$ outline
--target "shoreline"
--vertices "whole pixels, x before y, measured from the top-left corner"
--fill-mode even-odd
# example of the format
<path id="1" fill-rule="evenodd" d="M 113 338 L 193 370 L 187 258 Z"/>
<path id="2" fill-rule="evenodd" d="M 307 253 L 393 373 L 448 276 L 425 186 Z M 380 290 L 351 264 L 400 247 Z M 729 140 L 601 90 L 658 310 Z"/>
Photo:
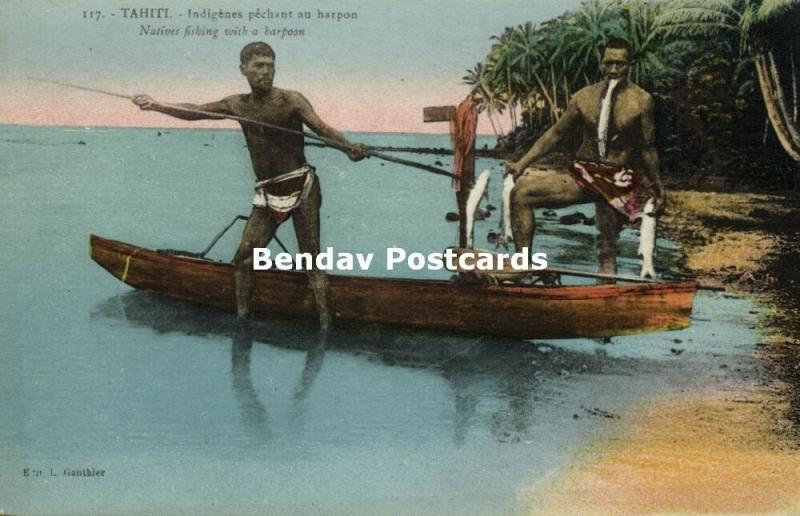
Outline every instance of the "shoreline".
<path id="1" fill-rule="evenodd" d="M 725 287 L 735 294 L 752 298 L 766 309 L 760 319 L 759 328 L 764 333 L 756 355 L 763 363 L 767 371 L 766 383 L 775 389 L 782 401 L 788 402 L 784 416 L 791 424 L 789 431 L 800 444 L 800 297 L 796 291 L 800 278 L 800 194 L 792 192 L 781 194 L 707 193 L 688 191 L 672 191 L 663 226 L 667 235 L 680 244 L 686 257 L 682 268 L 702 281 Z"/>
<path id="2" fill-rule="evenodd" d="M 796 514 L 800 509 L 800 302 L 794 288 L 800 281 L 800 196 L 794 193 L 777 195 L 678 191 L 668 191 L 668 205 L 660 227 L 666 236 L 681 245 L 684 256 L 679 272 L 694 276 L 698 281 L 727 288 L 730 295 L 752 299 L 761 306 L 756 328 L 762 335 L 751 358 L 760 365 L 760 373 L 749 377 L 734 366 L 727 370 L 734 382 L 726 385 L 710 382 L 674 394 L 658 395 L 643 399 L 580 450 L 566 468 L 522 494 L 531 514 L 564 514 L 578 511 L 586 514 L 743 513 Z"/>

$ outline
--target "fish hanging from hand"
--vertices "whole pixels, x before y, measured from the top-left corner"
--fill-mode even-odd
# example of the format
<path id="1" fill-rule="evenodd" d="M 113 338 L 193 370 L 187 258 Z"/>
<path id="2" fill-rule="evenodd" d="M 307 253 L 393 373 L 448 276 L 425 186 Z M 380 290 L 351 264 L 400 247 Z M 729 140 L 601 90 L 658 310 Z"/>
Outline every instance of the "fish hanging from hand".
<path id="1" fill-rule="evenodd" d="M 467 246 L 469 248 L 473 247 L 473 229 L 475 217 L 475 213 L 479 205 L 482 198 L 488 197 L 487 190 L 491 173 L 489 170 L 484 170 L 478 177 L 472 190 L 471 190 L 466 203 L 466 224 Z"/>
<path id="2" fill-rule="evenodd" d="M 655 279 L 656 275 L 654 270 L 653 259 L 655 248 L 656 232 L 657 222 L 655 214 L 655 205 L 653 199 L 649 199 L 645 205 L 643 210 L 641 219 L 640 238 L 638 253 L 642 260 L 642 265 L 640 275 L 642 279 L 646 278 Z"/>

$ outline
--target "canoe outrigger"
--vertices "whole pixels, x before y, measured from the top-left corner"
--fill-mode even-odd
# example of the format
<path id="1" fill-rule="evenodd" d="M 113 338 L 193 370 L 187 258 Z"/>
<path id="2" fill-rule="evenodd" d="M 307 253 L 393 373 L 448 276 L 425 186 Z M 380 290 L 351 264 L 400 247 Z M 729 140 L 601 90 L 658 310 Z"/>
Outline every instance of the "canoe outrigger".
<path id="1" fill-rule="evenodd" d="M 688 326 L 697 285 L 694 281 L 575 286 L 491 285 L 442 280 L 394 279 L 336 275 L 331 274 L 330 279 L 330 303 L 336 319 L 527 338 L 606 337 L 644 332 L 680 329 Z M 90 250 L 92 259 L 120 280 L 136 288 L 157 293 L 171 298 L 234 312 L 236 308 L 233 265 L 210 260 L 155 251 L 91 235 Z M 307 317 L 316 317 L 315 304 L 304 272 L 267 270 L 255 272 L 254 308 L 256 317 L 272 312 Z"/>

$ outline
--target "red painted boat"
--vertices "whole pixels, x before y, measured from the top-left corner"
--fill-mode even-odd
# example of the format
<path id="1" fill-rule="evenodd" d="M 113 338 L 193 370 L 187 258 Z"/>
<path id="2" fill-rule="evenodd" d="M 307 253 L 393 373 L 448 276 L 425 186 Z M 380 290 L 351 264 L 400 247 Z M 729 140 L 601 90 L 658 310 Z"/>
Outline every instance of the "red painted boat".
<path id="1" fill-rule="evenodd" d="M 689 324 L 697 284 L 691 281 L 625 284 L 545 287 L 471 284 L 442 280 L 393 279 L 329 274 L 330 302 L 337 320 L 358 321 L 432 329 L 541 339 L 611 336 L 686 328 Z M 92 259 L 120 280 L 138 289 L 155 292 L 170 298 L 236 312 L 234 270 L 231 264 L 160 252 L 90 235 L 90 251 Z M 256 279 L 254 301 L 255 315 L 274 313 L 316 318 L 313 296 L 304 272 L 268 270 L 255 272 Z"/>

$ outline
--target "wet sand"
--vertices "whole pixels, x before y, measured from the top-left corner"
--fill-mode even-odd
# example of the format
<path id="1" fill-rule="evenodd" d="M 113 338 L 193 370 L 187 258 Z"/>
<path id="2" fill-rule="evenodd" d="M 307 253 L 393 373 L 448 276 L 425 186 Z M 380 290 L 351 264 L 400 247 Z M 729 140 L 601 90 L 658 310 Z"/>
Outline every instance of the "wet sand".
<path id="1" fill-rule="evenodd" d="M 797 259 L 800 230 L 800 215 L 794 198 L 745 194 L 711 194 L 695 192 L 673 192 L 670 209 L 662 223 L 669 237 L 681 243 L 686 253 L 683 272 L 694 275 L 703 282 L 725 286 L 729 291 L 753 297 L 767 309 L 759 322 L 764 336 L 756 356 L 765 366 L 765 376 L 756 379 L 743 377 L 731 385 L 711 384 L 676 395 L 654 397 L 643 401 L 579 452 L 569 467 L 535 484 L 523 495 L 532 514 L 695 514 L 699 513 L 800 514 L 800 352 L 798 302 L 795 290 L 798 274 Z"/>
<path id="2" fill-rule="evenodd" d="M 715 194 L 683 191 L 671 193 L 672 206 L 663 222 L 668 236 L 681 243 L 686 254 L 685 268 L 705 282 L 723 285 L 731 291 L 751 297 L 767 309 L 759 322 L 763 337 L 757 357 L 766 365 L 768 374 L 764 381 L 776 392 L 775 403 L 787 403 L 781 415 L 792 424 L 788 430 L 800 444 L 800 297 L 797 292 L 800 279 L 800 199 L 797 194 L 775 195 L 741 194 Z"/>
<path id="3" fill-rule="evenodd" d="M 750 391 L 697 393 L 687 397 L 656 398 L 625 416 L 621 423 L 586 447 L 581 456 L 561 477 L 535 488 L 530 496 L 539 502 L 531 507 L 532 514 L 565 514 L 718 513 L 796 514 L 800 509 L 800 452 L 786 434 L 785 423 L 780 416 L 781 407 L 768 396 L 755 389 Z"/>

